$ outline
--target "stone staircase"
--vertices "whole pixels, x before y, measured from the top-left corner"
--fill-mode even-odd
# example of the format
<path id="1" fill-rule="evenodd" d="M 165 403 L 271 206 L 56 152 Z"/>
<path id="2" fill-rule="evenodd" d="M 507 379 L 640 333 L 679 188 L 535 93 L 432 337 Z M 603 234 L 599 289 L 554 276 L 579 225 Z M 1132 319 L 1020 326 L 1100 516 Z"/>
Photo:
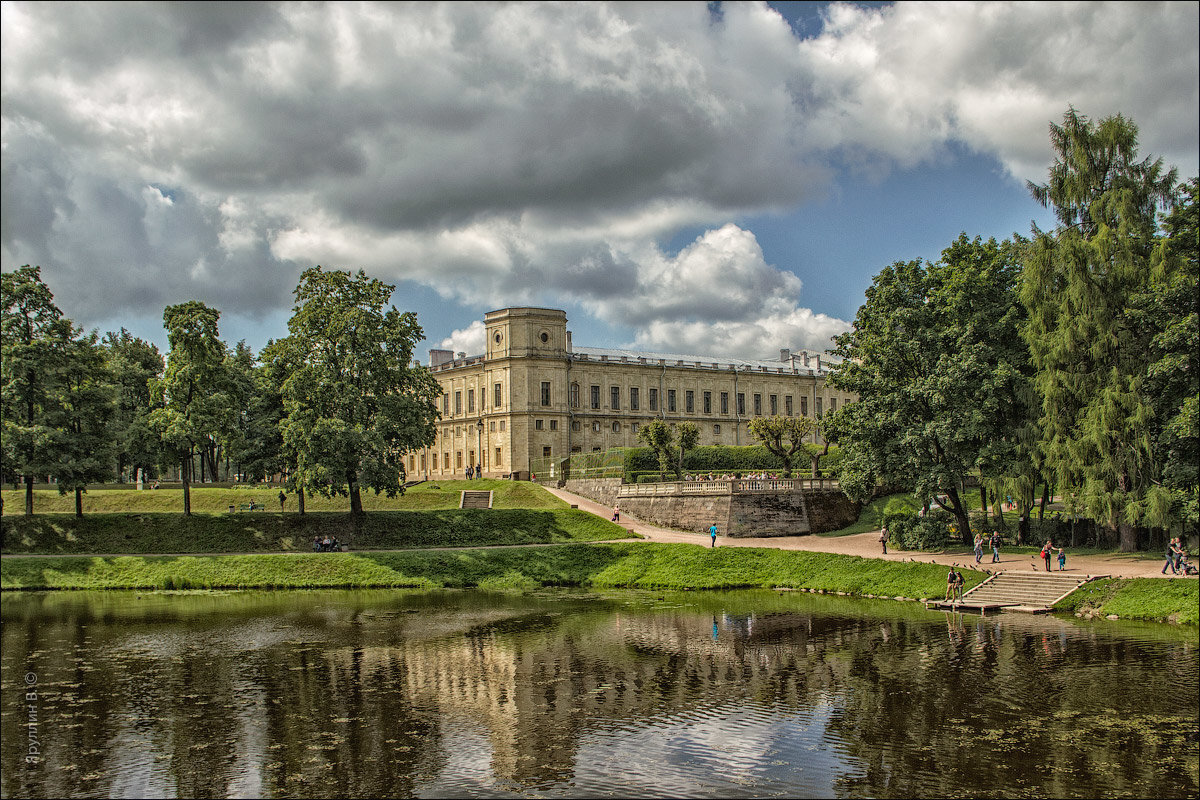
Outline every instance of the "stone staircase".
<path id="1" fill-rule="evenodd" d="M 490 509 L 492 506 L 492 491 L 475 491 L 467 490 L 461 492 L 460 503 L 460 508 L 467 509 Z"/>
<path id="2" fill-rule="evenodd" d="M 977 611 L 984 614 L 996 611 L 1021 611 L 1031 613 L 1047 613 L 1056 602 L 1090 581 L 1102 576 L 1012 570 L 997 573 L 965 593 L 963 599 L 955 603 L 940 601 L 928 604 L 935 608 Z"/>

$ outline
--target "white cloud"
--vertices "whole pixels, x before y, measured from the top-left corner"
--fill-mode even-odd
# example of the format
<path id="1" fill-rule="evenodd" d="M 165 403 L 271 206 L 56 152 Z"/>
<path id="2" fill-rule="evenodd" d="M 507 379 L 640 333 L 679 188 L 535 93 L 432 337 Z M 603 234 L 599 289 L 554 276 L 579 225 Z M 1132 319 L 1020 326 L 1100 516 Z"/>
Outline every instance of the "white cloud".
<path id="1" fill-rule="evenodd" d="M 809 347 L 845 323 L 801 307 L 800 279 L 765 263 L 753 233 L 727 223 L 753 214 L 794 209 L 826 188 L 841 167 L 881 172 L 938 158 L 952 141 L 995 156 L 1018 178 L 1041 179 L 1050 156 L 1045 129 L 1070 103 L 1095 118 L 1121 110 L 1141 124 L 1143 147 L 1195 173 L 1198 52 L 1196 4 L 905 3 L 877 10 L 834 4 L 819 38 L 798 41 L 780 16 L 761 4 L 725 4 L 717 22 L 703 3 L 608 4 L 214 4 L 114 5 L 4 4 L 2 34 L 4 205 L 0 266 L 40 263 L 67 311 L 81 321 L 145 313 L 193 296 L 248 316 L 283 308 L 303 266 L 362 268 L 388 281 L 413 280 L 470 305 L 580 303 L 598 318 L 637 329 L 638 344 L 669 347 L 708 342 L 703 352 L 748 352 L 780 346 Z M 678 255 L 664 254 L 660 244 L 693 227 L 707 231 Z"/>
<path id="2" fill-rule="evenodd" d="M 484 353 L 486 348 L 486 330 L 481 320 L 475 320 L 465 329 L 454 330 L 450 336 L 442 340 L 440 344 L 440 348 L 451 350 L 457 353 L 461 352 L 470 355 L 476 355 Z"/>

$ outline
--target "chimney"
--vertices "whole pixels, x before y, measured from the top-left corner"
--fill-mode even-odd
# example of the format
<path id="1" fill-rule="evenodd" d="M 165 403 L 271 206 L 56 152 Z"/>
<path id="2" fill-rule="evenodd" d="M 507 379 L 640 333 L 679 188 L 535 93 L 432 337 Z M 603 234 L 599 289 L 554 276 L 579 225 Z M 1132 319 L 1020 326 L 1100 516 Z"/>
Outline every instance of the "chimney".
<path id="1" fill-rule="evenodd" d="M 453 352 L 448 350 L 438 349 L 429 349 L 429 364 L 431 368 L 453 360 Z"/>
<path id="2" fill-rule="evenodd" d="M 566 349 L 568 353 L 573 352 L 572 336 L 572 332 L 568 330 L 566 333 Z"/>
<path id="3" fill-rule="evenodd" d="M 780 350 L 780 362 L 789 362 L 791 359 L 791 353 L 790 349 L 784 348 Z"/>
<path id="4" fill-rule="evenodd" d="M 809 355 L 807 351 L 802 351 L 801 354 L 803 362 L 804 367 L 806 368 L 810 367 L 810 362 Z"/>
<path id="5" fill-rule="evenodd" d="M 821 365 L 820 356 L 818 353 L 815 357 L 815 370 L 820 373 L 821 370 Z"/>
<path id="6" fill-rule="evenodd" d="M 457 359 L 465 359 L 467 353 L 463 352 L 459 352 L 455 355 Z"/>

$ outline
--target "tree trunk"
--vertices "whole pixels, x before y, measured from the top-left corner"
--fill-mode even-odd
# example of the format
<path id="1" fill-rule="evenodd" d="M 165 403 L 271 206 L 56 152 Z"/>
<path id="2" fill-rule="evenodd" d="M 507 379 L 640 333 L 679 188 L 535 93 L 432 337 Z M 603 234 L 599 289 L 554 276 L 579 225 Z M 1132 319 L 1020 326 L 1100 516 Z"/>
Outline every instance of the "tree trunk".
<path id="1" fill-rule="evenodd" d="M 1125 522 L 1120 522 L 1117 527 L 1120 551 L 1128 553 L 1137 551 L 1138 538 L 1136 527 Z"/>
<path id="2" fill-rule="evenodd" d="M 305 513 L 305 492 L 303 487 L 298 487 L 297 496 L 298 494 L 298 503 L 299 513 L 302 517 Z"/>
<path id="3" fill-rule="evenodd" d="M 1043 519 L 1046 507 L 1050 500 L 1050 487 L 1048 482 L 1043 483 L 1043 491 L 1039 508 L 1038 520 L 1040 525 Z"/>
<path id="4" fill-rule="evenodd" d="M 987 488 L 980 482 L 980 491 L 981 511 L 986 515 L 988 510 L 987 501 Z"/>
<path id="5" fill-rule="evenodd" d="M 25 484 L 25 517 L 33 517 L 33 477 L 30 473 L 24 476 Z"/>
<path id="6" fill-rule="evenodd" d="M 75 509 L 76 517 L 81 518 L 83 517 L 82 495 L 83 491 L 81 487 L 75 487 Z"/>
<path id="7" fill-rule="evenodd" d="M 181 459 L 181 474 L 183 490 L 185 516 L 191 516 L 190 499 L 190 489 L 191 455 L 189 452 L 188 455 Z"/>
<path id="8" fill-rule="evenodd" d="M 819 478 L 819 456 L 814 455 L 810 455 L 811 463 L 811 476 L 814 480 Z"/>
<path id="9" fill-rule="evenodd" d="M 351 515 L 355 518 L 361 517 L 363 513 L 358 479 L 356 471 L 350 470 L 346 475 L 351 506 Z"/>

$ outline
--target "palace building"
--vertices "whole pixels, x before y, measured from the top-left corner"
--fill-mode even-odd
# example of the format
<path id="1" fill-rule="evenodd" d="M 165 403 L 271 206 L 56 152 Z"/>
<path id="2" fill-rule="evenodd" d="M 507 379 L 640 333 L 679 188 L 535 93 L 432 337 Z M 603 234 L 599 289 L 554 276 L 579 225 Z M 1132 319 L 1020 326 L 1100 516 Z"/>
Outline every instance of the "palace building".
<path id="1" fill-rule="evenodd" d="M 443 390 L 435 445 L 410 454 L 405 461 L 409 479 L 463 477 L 468 466 L 480 467 L 485 477 L 529 478 L 531 472 L 579 453 L 638 446 L 637 429 L 656 417 L 671 425 L 691 421 L 700 428 L 699 445 L 743 445 L 756 443 L 747 430 L 748 421 L 757 416 L 790 415 L 819 417 L 854 398 L 827 385 L 829 356 L 781 350 L 779 361 L 761 361 L 573 346 L 565 311 L 519 306 L 485 314 L 486 351 L 478 356 L 431 349 L 430 368 Z"/>

